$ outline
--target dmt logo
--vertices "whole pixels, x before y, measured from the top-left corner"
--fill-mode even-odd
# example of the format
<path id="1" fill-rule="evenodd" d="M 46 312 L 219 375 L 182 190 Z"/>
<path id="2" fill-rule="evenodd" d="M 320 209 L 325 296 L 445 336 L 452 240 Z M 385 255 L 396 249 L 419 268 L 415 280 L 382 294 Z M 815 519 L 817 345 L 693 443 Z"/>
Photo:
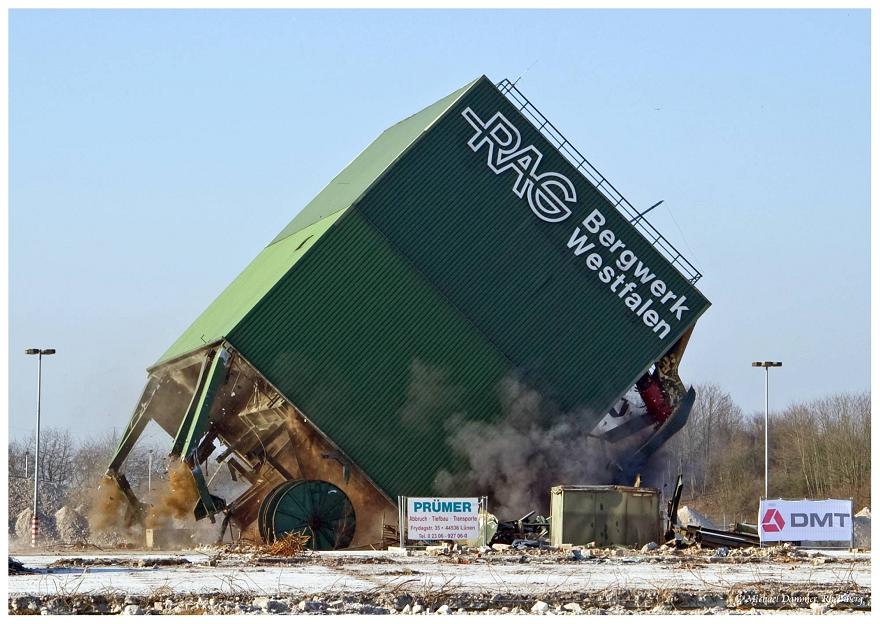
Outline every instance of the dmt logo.
<path id="1" fill-rule="evenodd" d="M 786 527 L 781 513 L 776 509 L 772 508 L 768 508 L 765 513 L 762 523 L 762 530 L 765 532 L 776 532 L 781 531 Z"/>
<path id="2" fill-rule="evenodd" d="M 817 527 L 835 527 L 834 518 L 838 518 L 840 527 L 846 527 L 846 521 L 850 516 L 850 514 L 844 513 L 827 513 L 822 515 L 810 512 L 812 513 L 791 513 L 789 517 L 792 527 L 808 527 L 812 528 Z"/>
<path id="3" fill-rule="evenodd" d="M 487 164 L 497 175 L 512 169 L 517 175 L 512 189 L 516 195 L 521 198 L 525 195 L 530 206 L 535 215 L 546 222 L 559 222 L 565 220 L 572 212 L 566 204 L 576 203 L 576 193 L 573 183 L 565 176 L 556 172 L 536 173 L 544 155 L 533 145 L 521 148 L 521 136 L 517 128 L 500 112 L 496 112 L 487 122 L 483 122 L 469 106 L 461 114 L 474 129 L 475 133 L 467 143 L 474 152 L 478 152 L 484 144 L 488 146 Z"/>

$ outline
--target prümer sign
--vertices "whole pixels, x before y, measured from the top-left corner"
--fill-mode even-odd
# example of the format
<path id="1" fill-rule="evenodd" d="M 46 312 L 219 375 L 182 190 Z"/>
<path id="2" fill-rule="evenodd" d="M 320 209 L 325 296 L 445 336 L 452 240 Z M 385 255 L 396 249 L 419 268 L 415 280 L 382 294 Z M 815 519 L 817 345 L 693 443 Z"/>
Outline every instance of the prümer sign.
<path id="1" fill-rule="evenodd" d="M 479 535 L 479 500 L 475 498 L 406 498 L 407 518 L 407 539 L 425 541 L 476 539 Z"/>

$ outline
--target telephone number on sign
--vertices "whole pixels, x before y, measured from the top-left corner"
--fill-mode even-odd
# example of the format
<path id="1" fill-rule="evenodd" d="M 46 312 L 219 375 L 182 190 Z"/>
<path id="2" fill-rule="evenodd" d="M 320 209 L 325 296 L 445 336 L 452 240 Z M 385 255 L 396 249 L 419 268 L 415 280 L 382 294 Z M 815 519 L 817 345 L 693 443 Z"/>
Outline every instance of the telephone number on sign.
<path id="1" fill-rule="evenodd" d="M 429 533 L 409 534 L 410 539 L 423 540 L 435 540 L 458 539 L 467 539 L 471 537 L 468 533 L 460 532 L 451 532 L 447 533 Z"/>

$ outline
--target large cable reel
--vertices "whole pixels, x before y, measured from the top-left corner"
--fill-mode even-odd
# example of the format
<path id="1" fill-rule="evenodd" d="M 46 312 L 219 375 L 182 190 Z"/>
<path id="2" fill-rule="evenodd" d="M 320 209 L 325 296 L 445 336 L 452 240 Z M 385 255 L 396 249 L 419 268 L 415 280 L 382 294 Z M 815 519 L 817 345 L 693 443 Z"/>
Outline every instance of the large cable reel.
<path id="1" fill-rule="evenodd" d="M 258 529 L 264 542 L 271 543 L 289 533 L 302 533 L 310 537 L 307 547 L 314 550 L 330 550 L 346 548 L 350 545 L 355 532 L 356 522 L 354 509 L 347 495 L 338 487 L 329 482 L 317 480 L 296 480 L 282 483 L 270 491 L 263 499 L 258 514 Z"/>

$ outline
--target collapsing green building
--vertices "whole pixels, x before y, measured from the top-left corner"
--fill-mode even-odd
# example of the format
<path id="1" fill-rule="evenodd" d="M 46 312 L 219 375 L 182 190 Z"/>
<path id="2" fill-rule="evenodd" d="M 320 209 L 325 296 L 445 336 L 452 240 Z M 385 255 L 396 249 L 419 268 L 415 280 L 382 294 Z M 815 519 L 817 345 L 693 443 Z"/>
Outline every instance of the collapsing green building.
<path id="1" fill-rule="evenodd" d="M 189 464 L 201 495 L 196 517 L 220 515 L 240 529 L 269 540 L 289 530 L 311 527 L 318 549 L 381 543 L 386 525 L 397 525 L 396 496 L 433 495 L 437 472 L 460 470 L 466 460 L 447 444 L 447 422 L 454 412 L 474 420 L 498 418 L 498 383 L 513 373 L 565 410 L 579 410 L 597 423 L 608 413 L 626 420 L 619 400 L 635 387 L 644 402 L 640 423 L 669 432 L 640 448 L 642 459 L 681 425 L 692 400 L 677 375 L 678 362 L 695 322 L 710 304 L 694 285 L 701 275 L 634 209 L 508 80 L 496 85 L 483 76 L 385 131 L 344 169 L 253 260 L 148 370 L 148 382 L 109 471 L 136 504 L 119 466 L 150 419 L 174 437 L 172 453 Z M 213 496 L 199 468 L 209 455 L 224 463 L 248 488 L 233 502 Z"/>

